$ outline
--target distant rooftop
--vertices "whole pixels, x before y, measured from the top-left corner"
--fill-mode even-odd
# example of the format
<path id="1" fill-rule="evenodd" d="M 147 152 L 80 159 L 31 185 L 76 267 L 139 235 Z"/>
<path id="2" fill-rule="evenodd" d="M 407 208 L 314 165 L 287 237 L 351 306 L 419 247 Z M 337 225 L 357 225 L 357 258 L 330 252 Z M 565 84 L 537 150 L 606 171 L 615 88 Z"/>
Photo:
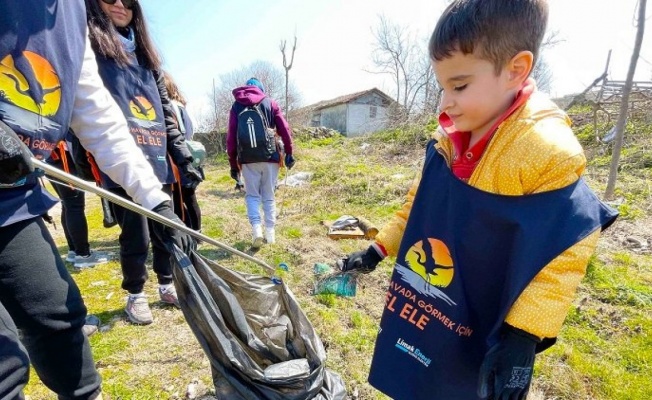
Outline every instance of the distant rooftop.
<path id="1" fill-rule="evenodd" d="M 345 95 L 332 99 L 319 102 L 306 107 L 313 110 L 318 110 L 331 107 L 342 104 L 345 104 L 351 101 L 368 94 L 375 92 L 385 99 L 389 102 L 395 102 L 392 98 L 383 92 L 376 88 L 372 88 L 372 89 Z"/>

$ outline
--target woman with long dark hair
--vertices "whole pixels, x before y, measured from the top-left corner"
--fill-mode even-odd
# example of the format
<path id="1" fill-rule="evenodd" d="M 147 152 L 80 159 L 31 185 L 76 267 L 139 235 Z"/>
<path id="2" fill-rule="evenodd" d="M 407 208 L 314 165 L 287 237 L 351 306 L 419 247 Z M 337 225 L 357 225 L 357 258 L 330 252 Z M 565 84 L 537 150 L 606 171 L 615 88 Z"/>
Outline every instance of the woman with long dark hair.
<path id="1" fill-rule="evenodd" d="M 140 147 L 150 163 L 165 192 L 169 194 L 175 179 L 170 163 L 174 162 L 183 174 L 196 185 L 203 179 L 192 165 L 192 157 L 186 145 L 184 137 L 178 130 L 160 69 L 161 59 L 151 40 L 140 4 L 135 0 L 86 0 L 89 35 L 103 82 L 123 112 L 135 141 L 134 145 Z M 130 321 L 137 324 L 148 324 L 154 321 L 143 289 L 147 279 L 146 262 L 150 240 L 151 222 L 141 215 L 114 204 L 115 216 L 122 230 L 119 238 L 120 248 L 120 259 L 123 275 L 122 288 L 129 292 L 125 311 Z M 172 269 L 168 247 L 154 234 L 152 238 L 153 269 L 157 276 L 159 285 L 159 295 L 162 302 L 178 306 L 177 294 L 172 282 Z M 125 190 L 103 174 L 101 185 L 116 194 L 128 198 Z"/>

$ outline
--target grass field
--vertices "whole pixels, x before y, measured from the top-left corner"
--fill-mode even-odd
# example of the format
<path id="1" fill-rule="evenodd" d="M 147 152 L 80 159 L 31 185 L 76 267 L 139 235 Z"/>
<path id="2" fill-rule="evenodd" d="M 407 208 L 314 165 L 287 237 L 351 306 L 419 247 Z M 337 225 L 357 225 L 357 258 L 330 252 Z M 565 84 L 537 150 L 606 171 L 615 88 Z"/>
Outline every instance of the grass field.
<path id="1" fill-rule="evenodd" d="M 351 399 L 386 399 L 366 382 L 374 342 L 392 262 L 386 259 L 374 273 L 361 277 L 356 298 L 342 298 L 331 295 L 312 296 L 313 266 L 317 261 L 330 263 L 349 252 L 367 247 L 368 241 L 351 239 L 336 241 L 329 239 L 322 223 L 346 214 L 365 217 L 379 226 L 388 221 L 401 204 L 411 181 L 419 169 L 424 132 L 386 132 L 362 139 L 323 138 L 297 140 L 296 166 L 290 173 L 309 172 L 312 176 L 309 185 L 294 187 L 282 186 L 277 193 L 278 221 L 276 245 L 264 247 L 254 255 L 271 264 L 286 263 L 291 267 L 284 277 L 319 334 L 327 350 L 329 368 L 342 375 Z M 624 245 L 629 237 L 651 238 L 651 167 L 627 168 L 622 172 L 618 205 L 623 216 L 601 239 L 557 344 L 537 358 L 531 399 L 579 400 L 647 400 L 652 392 L 652 257 L 649 252 L 637 251 Z M 124 315 L 125 293 L 120 288 L 121 276 L 119 263 L 113 262 L 80 272 L 71 270 L 90 311 L 102 319 L 101 332 L 89 338 L 102 379 L 106 399 L 184 399 L 188 383 L 199 381 L 199 394 L 210 396 L 212 385 L 209 363 L 186 323 L 181 311 L 157 303 L 155 278 L 145 286 L 156 322 L 148 326 L 135 326 L 128 323 Z M 234 191 L 226 159 L 219 155 L 206 169 L 207 180 L 199 186 L 199 201 L 203 211 L 203 230 L 205 234 L 249 253 L 250 229 L 246 220 L 243 194 Z M 93 248 L 117 252 L 118 228 L 103 229 L 98 198 L 89 194 L 87 209 Z M 233 269 L 261 273 L 260 267 L 207 245 L 202 245 L 199 252 Z M 606 182 L 605 158 L 589 145 L 587 151 L 592 160 L 587 175 L 591 185 L 601 194 Z M 55 398 L 33 373 L 26 392 L 32 400 Z M 60 227 L 53 232 L 62 255 L 67 251 L 62 231 Z M 625 165 L 642 155 L 630 147 L 624 158 Z M 635 143 L 644 146 L 651 142 L 648 134 Z"/>

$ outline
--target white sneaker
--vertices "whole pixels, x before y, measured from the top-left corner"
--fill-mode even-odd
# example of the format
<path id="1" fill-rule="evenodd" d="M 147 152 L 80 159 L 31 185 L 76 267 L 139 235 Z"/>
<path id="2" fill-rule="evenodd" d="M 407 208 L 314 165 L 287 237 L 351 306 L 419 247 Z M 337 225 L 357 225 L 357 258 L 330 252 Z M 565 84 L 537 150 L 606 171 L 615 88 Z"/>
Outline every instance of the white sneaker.
<path id="1" fill-rule="evenodd" d="M 268 244 L 274 244 L 275 242 L 275 230 L 272 226 L 272 228 L 267 227 L 265 230 L 265 242 Z"/>
<path id="2" fill-rule="evenodd" d="M 260 224 L 256 224 L 254 225 L 253 226 L 253 232 L 252 247 L 255 248 L 259 248 L 262 246 L 263 242 L 263 230 L 261 225 Z"/>
<path id="3" fill-rule="evenodd" d="M 160 298 L 163 303 L 170 304 L 180 308 L 180 306 L 176 290 L 174 284 L 169 284 L 167 285 L 159 285 L 159 290 L 158 288 Z"/>
<path id="4" fill-rule="evenodd" d="M 68 251 L 67 255 L 65 259 L 66 262 L 74 263 L 76 255 L 76 252 L 74 251 Z"/>
<path id="5" fill-rule="evenodd" d="M 141 293 L 139 294 L 132 294 L 128 295 L 127 299 L 127 303 L 125 311 L 129 319 L 132 323 L 140 325 L 145 325 L 153 323 L 153 318 L 146 296 Z"/>
<path id="6" fill-rule="evenodd" d="M 99 328 L 100 322 L 99 318 L 94 315 L 87 315 L 86 317 L 85 324 L 82 328 L 82 330 L 85 336 L 88 337 L 92 335 L 97 332 Z"/>
<path id="7" fill-rule="evenodd" d="M 107 254 L 103 252 L 95 251 L 91 250 L 90 254 L 87 256 L 76 255 L 74 261 L 74 268 L 79 269 L 89 268 L 99 264 L 103 264 L 108 262 L 109 258 Z"/>

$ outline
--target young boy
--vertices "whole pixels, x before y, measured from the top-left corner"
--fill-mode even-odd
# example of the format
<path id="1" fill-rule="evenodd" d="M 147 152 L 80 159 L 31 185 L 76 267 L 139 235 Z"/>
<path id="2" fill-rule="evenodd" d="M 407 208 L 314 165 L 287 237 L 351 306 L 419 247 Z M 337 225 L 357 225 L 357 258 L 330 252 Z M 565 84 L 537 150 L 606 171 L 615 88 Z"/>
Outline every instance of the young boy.
<path id="1" fill-rule="evenodd" d="M 368 382 L 394 399 L 524 399 L 529 389 L 535 353 L 553 345 L 601 231 L 616 218 L 617 213 L 602 204 L 580 178 L 585 168 L 584 152 L 571 131 L 569 118 L 537 90 L 530 76 L 546 27 L 548 12 L 546 0 L 456 0 L 443 13 L 428 44 L 433 68 L 442 89 L 440 129 L 428 145 L 422 175 L 409 192 L 407 202 L 366 251 L 351 254 L 343 263 L 343 270 L 371 271 L 387 255 L 396 255 L 396 263 L 387 294 Z"/>

